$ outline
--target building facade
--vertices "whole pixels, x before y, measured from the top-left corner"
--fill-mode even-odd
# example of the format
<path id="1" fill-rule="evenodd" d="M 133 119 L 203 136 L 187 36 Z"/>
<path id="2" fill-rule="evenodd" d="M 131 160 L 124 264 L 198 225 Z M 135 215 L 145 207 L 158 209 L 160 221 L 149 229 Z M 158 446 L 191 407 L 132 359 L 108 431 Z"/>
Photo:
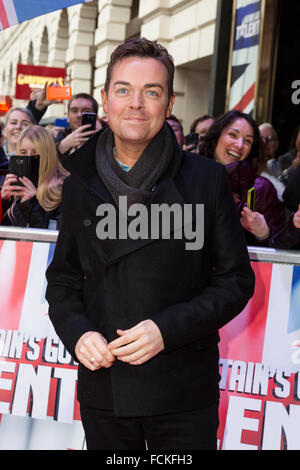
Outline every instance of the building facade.
<path id="1" fill-rule="evenodd" d="M 103 112 L 101 107 L 100 90 L 104 85 L 107 65 L 112 51 L 128 37 L 139 36 L 158 41 L 167 47 L 174 59 L 176 69 L 175 76 L 176 101 L 173 111 L 183 124 L 186 134 L 194 118 L 208 112 L 211 65 L 214 46 L 217 0 L 100 0 L 89 3 L 80 4 L 39 17 L 2 31 L 0 35 L 0 95 L 7 95 L 13 97 L 13 106 L 25 104 L 19 100 L 14 99 L 16 82 L 16 69 L 18 63 L 59 67 L 65 67 L 73 94 L 84 92 L 92 94 L 100 104 L 99 117 Z M 45 117 L 64 117 L 66 113 L 66 103 L 50 105 Z"/>

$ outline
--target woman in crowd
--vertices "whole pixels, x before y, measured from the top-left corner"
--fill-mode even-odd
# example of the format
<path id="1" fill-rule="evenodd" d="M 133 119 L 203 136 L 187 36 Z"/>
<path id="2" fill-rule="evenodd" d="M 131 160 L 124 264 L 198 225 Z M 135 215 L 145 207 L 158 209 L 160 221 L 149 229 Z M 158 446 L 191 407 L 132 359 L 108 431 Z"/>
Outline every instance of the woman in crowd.
<path id="1" fill-rule="evenodd" d="M 12 155 L 16 154 L 16 148 L 18 139 L 23 129 L 33 124 L 35 124 L 35 120 L 31 112 L 27 108 L 17 107 L 15 108 L 11 108 L 5 117 L 4 126 L 4 139 L 3 148 L 8 159 Z"/>
<path id="2" fill-rule="evenodd" d="M 257 124 L 249 115 L 233 110 L 222 115 L 213 123 L 206 135 L 200 147 L 199 153 L 213 159 L 226 166 L 237 209 L 241 217 L 241 223 L 244 228 L 248 245 L 255 245 L 268 246 L 270 238 L 281 229 L 284 223 L 284 217 L 276 191 L 272 183 L 262 176 L 258 176 L 253 161 L 259 154 L 260 136 Z M 247 206 L 247 193 L 253 186 L 255 190 L 255 208 L 252 212 Z"/>
<path id="3" fill-rule="evenodd" d="M 57 229 L 60 213 L 59 208 L 61 200 L 61 194 L 63 182 L 68 174 L 58 161 L 56 147 L 52 137 L 48 131 L 42 127 L 37 125 L 33 125 L 25 128 L 20 135 L 16 147 L 17 155 L 22 155 L 26 156 L 35 155 L 39 155 L 40 159 L 38 184 L 36 189 L 32 181 L 25 177 L 19 178 L 22 185 L 18 185 L 17 177 L 10 172 L 6 177 L 1 191 L 2 203 L 6 203 L 7 209 L 2 218 L 2 225 L 11 225 L 25 227 L 44 228 Z"/>

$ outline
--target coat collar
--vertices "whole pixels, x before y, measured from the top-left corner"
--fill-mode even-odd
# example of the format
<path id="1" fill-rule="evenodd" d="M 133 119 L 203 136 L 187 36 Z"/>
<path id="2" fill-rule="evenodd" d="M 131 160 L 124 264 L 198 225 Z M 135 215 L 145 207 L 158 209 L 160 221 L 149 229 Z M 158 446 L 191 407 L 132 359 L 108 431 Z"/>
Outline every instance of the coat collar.
<path id="1" fill-rule="evenodd" d="M 112 198 L 110 194 L 100 178 L 99 179 L 95 161 L 95 154 L 97 141 L 100 134 L 102 133 L 103 129 L 92 136 L 88 141 L 88 142 L 75 152 L 69 155 L 62 160 L 62 164 L 65 169 L 85 186 L 88 191 L 95 195 L 104 202 L 113 202 Z"/>
<path id="2" fill-rule="evenodd" d="M 112 197 L 104 184 L 98 174 L 95 161 L 95 154 L 97 141 L 102 130 L 100 130 L 84 145 L 77 151 L 65 158 L 62 163 L 65 169 L 78 180 L 89 192 L 97 197 L 103 202 L 114 204 Z M 183 157 L 183 153 L 176 140 L 174 160 L 175 163 L 168 168 L 156 187 L 146 205 L 150 211 L 151 204 L 167 204 L 169 207 L 176 203 L 183 207 L 185 203 L 184 199 L 175 183 L 175 179 L 182 165 Z M 109 240 L 110 255 L 107 259 L 107 264 L 112 264 L 122 257 L 155 241 L 152 238 L 133 240 L 129 238 L 125 240 Z"/>
<path id="3" fill-rule="evenodd" d="M 96 147 L 99 136 L 103 131 L 102 129 L 92 136 L 87 143 L 83 145 L 80 149 L 63 159 L 62 164 L 64 168 L 84 185 L 88 191 L 92 193 L 105 202 L 112 202 L 113 200 L 108 190 L 99 176 L 96 166 L 95 157 Z M 164 198 L 161 202 L 172 203 L 172 193 L 176 201 L 180 195 L 176 189 L 174 181 L 182 165 L 183 153 L 176 141 L 174 156 L 174 164 L 170 165 L 157 185 L 157 187 L 150 200 L 151 203 L 158 203 L 158 198 Z"/>

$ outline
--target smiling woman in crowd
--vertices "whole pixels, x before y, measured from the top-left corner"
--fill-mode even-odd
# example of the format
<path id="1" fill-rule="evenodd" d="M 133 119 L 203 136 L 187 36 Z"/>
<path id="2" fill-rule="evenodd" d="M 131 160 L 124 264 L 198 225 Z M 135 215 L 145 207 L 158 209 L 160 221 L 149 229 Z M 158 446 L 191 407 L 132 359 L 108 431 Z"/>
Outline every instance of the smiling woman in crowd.
<path id="1" fill-rule="evenodd" d="M 226 113 L 215 120 L 205 137 L 198 153 L 213 159 L 226 166 L 236 206 L 241 218 L 241 223 L 244 229 L 248 245 L 268 245 L 269 240 L 282 226 L 284 222 L 284 216 L 273 184 L 265 178 L 257 175 L 254 163 L 259 154 L 260 134 L 256 122 L 248 115 L 234 110 Z M 255 208 L 252 212 L 247 206 L 247 193 L 253 186 L 255 190 Z"/>
<path id="2" fill-rule="evenodd" d="M 5 118 L 4 127 L 4 137 L 5 137 L 3 145 L 4 150 L 7 157 L 16 153 L 16 148 L 18 139 L 23 129 L 35 123 L 34 117 L 28 109 L 20 107 L 10 109 Z"/>

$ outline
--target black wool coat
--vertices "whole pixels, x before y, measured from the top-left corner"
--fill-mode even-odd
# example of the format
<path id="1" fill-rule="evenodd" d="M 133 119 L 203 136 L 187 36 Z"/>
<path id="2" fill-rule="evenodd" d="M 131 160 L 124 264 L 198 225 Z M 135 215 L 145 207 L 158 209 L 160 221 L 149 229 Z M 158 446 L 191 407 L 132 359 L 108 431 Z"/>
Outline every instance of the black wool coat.
<path id="1" fill-rule="evenodd" d="M 127 329 L 148 318 L 152 319 L 160 329 L 164 342 L 165 349 L 143 365 L 135 366 L 117 360 L 111 368 L 92 372 L 79 363 L 78 378 L 78 399 L 82 404 L 101 409 L 114 409 L 116 416 L 148 416 L 197 409 L 217 402 L 219 394 L 218 349 L 218 329 L 240 313 L 254 293 L 254 275 L 250 265 L 247 248 L 224 167 L 201 156 L 184 152 L 176 146 L 177 171 L 166 171 L 151 195 L 148 205 L 165 203 L 170 204 L 204 204 L 204 244 L 200 250 L 186 250 L 186 240 L 175 237 L 155 239 L 98 239 L 96 232 L 100 217 L 95 214 L 100 204 L 114 202 L 98 175 L 95 163 L 95 150 L 98 132 L 79 150 L 65 159 L 64 165 L 71 174 L 64 182 L 62 204 L 62 220 L 53 260 L 47 271 L 49 314 L 57 333 L 75 359 L 75 347 L 79 338 L 88 331 L 99 331 L 109 342 L 118 337 L 116 329 Z"/>

